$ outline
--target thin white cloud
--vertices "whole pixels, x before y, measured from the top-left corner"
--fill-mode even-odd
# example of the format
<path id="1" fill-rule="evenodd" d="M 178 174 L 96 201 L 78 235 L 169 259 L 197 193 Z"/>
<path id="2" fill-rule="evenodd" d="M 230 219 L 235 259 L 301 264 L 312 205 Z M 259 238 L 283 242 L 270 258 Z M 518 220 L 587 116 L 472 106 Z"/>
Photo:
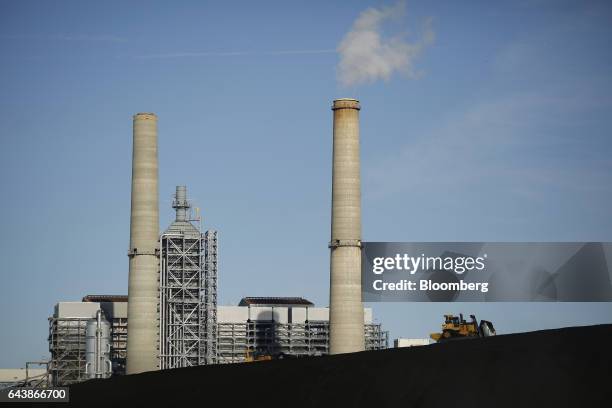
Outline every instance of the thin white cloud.
<path id="1" fill-rule="evenodd" d="M 574 129 L 589 125 L 583 122 L 584 104 L 592 109 L 603 109 L 612 103 L 610 98 L 602 99 L 594 95 L 581 95 L 577 101 L 575 93 L 544 94 L 540 91 L 507 95 L 463 109 L 442 118 L 422 135 L 411 135 L 409 144 L 399 148 L 398 152 L 372 162 L 364 170 L 364 180 L 370 198 L 385 199 L 415 191 L 424 196 L 433 197 L 441 190 L 453 194 L 460 190 L 463 198 L 469 193 L 477 195 L 484 186 L 502 186 L 507 193 L 530 198 L 543 198 L 551 188 L 578 194 L 609 194 L 612 190 L 607 182 L 612 166 L 597 153 L 584 148 L 586 137 L 576 138 L 574 133 L 563 129 Z M 560 151 L 565 151 L 567 156 L 551 153 Z"/>
<path id="2" fill-rule="evenodd" d="M 127 39 L 112 35 L 107 35 L 103 34 L 99 35 L 71 34 L 43 34 L 39 35 L 25 34 L 17 34 L 13 35 L 0 35 L 0 39 L 7 40 L 35 40 L 58 41 L 81 41 L 85 42 L 89 41 L 96 42 L 127 42 Z"/>
<path id="3" fill-rule="evenodd" d="M 163 59 L 186 58 L 211 57 L 224 57 L 247 56 L 273 56 L 294 55 L 317 54 L 327 54 L 337 52 L 333 49 L 316 49 L 312 50 L 288 50 L 266 51 L 235 51 L 213 52 L 191 52 L 169 53 L 155 54 L 139 55 L 135 58 L 146 59 Z"/>
<path id="4" fill-rule="evenodd" d="M 405 15 L 405 1 L 400 1 L 396 5 L 379 8 L 370 8 L 362 12 L 353 24 L 352 28 L 344 37 L 338 47 L 340 58 L 337 69 L 337 79 L 342 86 L 350 86 L 382 80 L 389 80 L 394 73 L 399 72 L 406 74 L 409 78 L 416 78 L 418 74 L 414 67 L 414 62 L 424 48 L 433 43 L 435 34 L 431 26 L 431 18 L 425 21 L 422 37 L 418 41 L 409 42 L 401 36 L 387 37 L 383 35 L 384 24 L 394 19 L 400 18 Z"/>

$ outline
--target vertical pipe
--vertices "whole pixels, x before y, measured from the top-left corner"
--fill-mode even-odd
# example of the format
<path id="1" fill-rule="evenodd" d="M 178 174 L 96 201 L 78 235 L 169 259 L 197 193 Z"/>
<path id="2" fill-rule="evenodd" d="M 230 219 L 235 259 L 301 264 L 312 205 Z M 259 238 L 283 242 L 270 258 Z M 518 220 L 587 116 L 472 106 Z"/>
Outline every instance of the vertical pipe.
<path id="1" fill-rule="evenodd" d="M 127 374 L 157 370 L 157 327 L 158 315 L 157 311 L 158 293 L 158 240 L 159 230 L 157 120 L 156 115 L 151 113 L 137 113 L 133 119 L 133 148 L 130 238 L 129 261 L 128 309 Z"/>
<path id="2" fill-rule="evenodd" d="M 104 357 L 101 346 L 102 342 L 102 327 L 101 318 L 102 312 L 100 308 L 96 313 L 96 348 L 95 371 L 95 378 L 102 378 L 102 372 L 101 361 L 103 361 Z"/>
<path id="3" fill-rule="evenodd" d="M 163 245 L 165 234 L 160 235 L 158 244 L 160 249 L 159 254 L 159 262 L 158 267 L 160 272 L 159 274 L 160 278 L 159 285 L 159 327 L 158 331 L 159 345 L 159 368 L 163 370 L 166 368 L 165 363 L 165 325 L 165 300 L 162 294 L 163 289 L 162 286 L 166 285 L 165 281 L 164 256 L 165 249 Z"/>
<path id="4" fill-rule="evenodd" d="M 176 186 L 176 191 L 175 198 L 173 202 L 173 207 L 176 211 L 176 221 L 187 221 L 187 212 L 190 206 L 187 200 L 186 190 L 186 186 Z"/>
<path id="5" fill-rule="evenodd" d="M 364 350 L 364 314 L 361 296 L 361 211 L 359 128 L 359 101 L 352 99 L 338 99 L 333 101 L 333 165 L 332 188 L 332 217 L 330 251 L 330 354 L 355 352 Z"/>

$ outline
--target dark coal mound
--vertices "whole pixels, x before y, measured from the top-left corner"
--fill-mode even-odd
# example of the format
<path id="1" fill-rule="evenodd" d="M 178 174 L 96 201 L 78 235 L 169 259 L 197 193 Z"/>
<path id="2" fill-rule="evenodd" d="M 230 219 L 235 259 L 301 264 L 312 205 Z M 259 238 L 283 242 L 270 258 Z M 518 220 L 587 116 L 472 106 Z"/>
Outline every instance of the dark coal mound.
<path id="1" fill-rule="evenodd" d="M 612 406 L 612 325 L 599 325 L 499 336 L 485 339 L 467 340 L 407 349 L 393 349 L 334 356 L 228 365 L 206 366 L 147 373 L 105 380 L 88 381 L 71 387 L 71 403 L 75 405 L 136 406 L 161 406 L 244 407 L 445 407 L 557 407 Z"/>

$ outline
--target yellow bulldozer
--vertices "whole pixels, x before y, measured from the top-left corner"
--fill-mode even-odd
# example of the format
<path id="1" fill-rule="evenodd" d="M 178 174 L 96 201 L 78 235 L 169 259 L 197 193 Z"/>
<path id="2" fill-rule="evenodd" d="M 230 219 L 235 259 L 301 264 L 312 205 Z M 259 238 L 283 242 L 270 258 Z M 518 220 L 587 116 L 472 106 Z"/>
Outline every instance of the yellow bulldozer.
<path id="1" fill-rule="evenodd" d="M 450 315 L 445 315 L 445 321 L 442 327 L 442 333 L 432 333 L 430 336 L 433 340 L 439 343 L 454 340 L 470 339 L 494 336 L 496 332 L 491 321 L 481 320 L 479 324 L 474 315 L 470 315 L 471 320 L 469 322 L 464 319 L 462 313 L 458 316 Z"/>
<path id="2" fill-rule="evenodd" d="M 270 354 L 262 353 L 255 351 L 251 349 L 246 350 L 245 358 L 245 362 L 267 361 L 272 360 L 273 360 L 273 356 Z"/>
<path id="3" fill-rule="evenodd" d="M 253 347 L 249 347 L 245 354 L 245 362 L 251 362 L 266 361 L 277 360 L 294 359 L 299 357 L 297 356 L 278 351 L 277 352 L 262 350 L 254 349 Z"/>

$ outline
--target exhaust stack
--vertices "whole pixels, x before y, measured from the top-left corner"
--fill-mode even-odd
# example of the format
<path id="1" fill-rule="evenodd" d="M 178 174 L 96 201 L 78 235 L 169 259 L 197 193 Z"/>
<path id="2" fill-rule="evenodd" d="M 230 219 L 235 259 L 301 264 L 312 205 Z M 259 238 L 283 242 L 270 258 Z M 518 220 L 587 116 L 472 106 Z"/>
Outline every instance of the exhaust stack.
<path id="1" fill-rule="evenodd" d="M 176 211 L 176 222 L 183 222 L 187 221 L 188 217 L 188 211 L 190 207 L 189 203 L 186 197 L 186 186 L 176 186 L 175 198 L 173 202 L 172 206 Z"/>
<path id="2" fill-rule="evenodd" d="M 360 101 L 353 99 L 338 99 L 333 101 L 333 156 L 332 209 L 330 253 L 330 354 L 355 352 L 364 350 L 364 314 L 361 296 L 361 211 L 359 125 Z"/>
<path id="3" fill-rule="evenodd" d="M 157 341 L 158 337 L 158 315 L 157 311 L 158 297 L 158 277 L 159 251 L 158 247 L 159 231 L 158 182 L 157 117 L 154 113 L 139 113 L 133 116 L 133 151 L 131 197 L 130 242 L 129 253 L 128 320 L 127 356 L 126 374 L 133 374 L 158 369 Z"/>

